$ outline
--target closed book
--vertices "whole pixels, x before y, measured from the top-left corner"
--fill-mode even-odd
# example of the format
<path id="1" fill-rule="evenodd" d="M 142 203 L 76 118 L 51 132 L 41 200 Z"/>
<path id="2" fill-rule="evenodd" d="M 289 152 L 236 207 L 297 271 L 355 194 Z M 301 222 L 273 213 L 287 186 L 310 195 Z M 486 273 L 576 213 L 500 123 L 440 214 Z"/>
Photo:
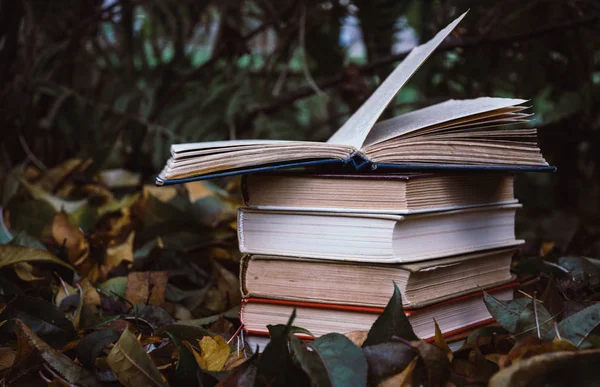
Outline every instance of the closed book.
<path id="1" fill-rule="evenodd" d="M 243 299 L 240 311 L 240 317 L 246 333 L 268 336 L 267 325 L 286 324 L 292 312 L 296 309 L 296 317 L 293 324 L 307 330 L 317 337 L 333 332 L 345 333 L 357 330 L 369 330 L 379 315 L 383 312 L 383 308 L 359 306 L 316 303 L 255 298 Z M 482 290 L 473 293 L 415 310 L 404 311 L 416 335 L 422 339 L 429 339 L 435 336 L 434 318 L 444 335 L 449 336 L 456 335 L 478 326 L 486 325 L 494 321 L 487 309 L 483 299 Z M 513 298 L 514 289 L 518 284 L 512 282 L 487 290 L 491 295 L 500 300 L 509 300 Z M 310 338 L 310 336 L 299 334 L 300 338 Z"/>
<path id="2" fill-rule="evenodd" d="M 517 245 L 522 243 L 514 238 L 515 212 L 521 205 L 513 204 L 405 216 L 395 215 L 353 213 L 270 211 L 241 208 L 238 213 L 238 235 L 240 251 L 249 254 L 271 255 L 362 262 L 397 263 L 413 262 L 445 257 L 490 249 Z"/>
<path id="3" fill-rule="evenodd" d="M 516 248 L 509 248 L 468 254 L 439 259 L 406 264 L 375 264 L 312 260 L 260 255 L 244 256 L 241 261 L 240 278 L 242 296 L 246 298 L 259 298 L 379 307 L 384 307 L 387 303 L 395 282 L 402 294 L 404 309 L 415 309 L 504 283 L 512 278 L 510 271 L 511 260 Z"/>
<path id="4" fill-rule="evenodd" d="M 396 173 L 382 174 L 360 174 L 264 173 L 258 174 L 244 175 L 242 179 L 242 190 L 245 206 L 252 208 L 270 210 L 302 211 L 306 210 L 331 212 L 405 214 L 451 210 L 495 204 L 516 203 L 513 189 L 514 175 L 499 173 L 467 173 L 459 174 L 423 173 L 401 174 Z"/>

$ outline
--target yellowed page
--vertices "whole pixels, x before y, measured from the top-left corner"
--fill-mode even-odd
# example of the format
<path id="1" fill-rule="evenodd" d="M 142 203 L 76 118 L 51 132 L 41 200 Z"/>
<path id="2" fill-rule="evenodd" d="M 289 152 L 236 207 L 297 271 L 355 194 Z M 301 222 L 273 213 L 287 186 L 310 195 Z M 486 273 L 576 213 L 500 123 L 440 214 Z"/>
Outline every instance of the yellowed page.
<path id="1" fill-rule="evenodd" d="M 424 44 L 414 48 L 410 53 L 402 62 L 382 83 L 368 99 L 327 142 L 329 143 L 349 145 L 358 149 L 362 146 L 370 130 L 388 105 L 401 88 L 411 77 L 422 64 L 443 41 L 463 18 L 467 14 L 464 13 L 441 31 L 436 34 L 433 39 Z"/>
<path id="2" fill-rule="evenodd" d="M 383 121 L 374 126 L 364 143 L 363 148 L 383 142 L 390 139 L 408 134 L 418 130 L 438 125 L 447 122 L 463 118 L 488 112 L 492 112 L 524 103 L 527 100 L 504 98 L 482 97 L 481 98 L 465 100 L 451 100 L 434 105 L 414 111 Z"/>

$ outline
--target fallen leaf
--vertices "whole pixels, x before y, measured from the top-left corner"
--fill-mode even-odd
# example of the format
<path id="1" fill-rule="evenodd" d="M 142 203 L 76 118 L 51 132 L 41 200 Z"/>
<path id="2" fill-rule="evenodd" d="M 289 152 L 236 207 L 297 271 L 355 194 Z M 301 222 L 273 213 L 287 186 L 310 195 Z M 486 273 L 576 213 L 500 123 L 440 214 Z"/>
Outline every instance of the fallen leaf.
<path id="1" fill-rule="evenodd" d="M 53 195 L 49 192 L 36 185 L 31 184 L 24 179 L 21 179 L 21 182 L 24 187 L 26 187 L 29 192 L 34 199 L 45 201 L 51 205 L 55 211 L 59 211 L 69 213 L 76 211 L 87 203 L 87 199 L 83 199 L 75 201 L 69 201 L 65 200 Z"/>
<path id="2" fill-rule="evenodd" d="M 9 218 L 9 229 L 14 232 L 20 231 L 24 231 L 33 236 L 42 240 L 52 233 L 51 228 L 53 218 L 55 214 L 55 210 L 51 205 L 44 201 L 32 199 L 34 200 L 19 200 L 11 201 L 6 208 Z"/>
<path id="3" fill-rule="evenodd" d="M 16 358 L 16 353 L 14 349 L 10 347 L 0 347 L 0 371 L 4 371 L 12 366 Z"/>
<path id="4" fill-rule="evenodd" d="M 370 384 L 376 384 L 387 378 L 400 372 L 408 366 L 416 354 L 412 347 L 402 342 L 391 341 L 362 348 L 368 365 L 368 377 Z"/>
<path id="5" fill-rule="evenodd" d="M 89 252 L 89 243 L 81 231 L 70 223 L 68 216 L 65 212 L 61 211 L 55 215 L 52 225 L 52 234 L 55 241 L 58 245 L 64 244 L 68 252 L 69 261 L 76 266 L 80 266 L 84 264 Z"/>
<path id="6" fill-rule="evenodd" d="M 168 279 L 168 274 L 165 270 L 161 272 L 137 272 L 129 273 L 127 280 L 127 287 L 125 295 L 126 299 L 133 304 L 142 304 L 161 305 L 164 301 L 164 294 Z"/>
<path id="7" fill-rule="evenodd" d="M 113 277 L 104 282 L 98 286 L 102 291 L 113 294 L 120 297 L 124 298 L 125 296 L 127 285 L 127 277 Z"/>
<path id="8" fill-rule="evenodd" d="M 403 371 L 382 381 L 382 382 L 378 384 L 378 387 L 408 387 L 412 386 L 412 374 L 414 370 L 419 359 L 419 357 L 415 357 L 406 367 Z"/>
<path id="9" fill-rule="evenodd" d="M 134 387 L 147 385 L 162 386 L 167 386 L 160 372 L 156 367 L 142 346 L 130 331 L 126 329 L 111 350 L 107 357 L 108 364 L 114 373 L 118 376 L 119 382 L 128 387 Z"/>
<path id="10" fill-rule="evenodd" d="M 356 346 L 361 347 L 362 347 L 368 335 L 368 331 L 360 330 L 355 330 L 357 331 L 353 331 L 343 334 L 352 341 Z"/>
<path id="11" fill-rule="evenodd" d="M 0 302 L 6 303 L 6 306 L 0 314 L 0 321 L 4 320 L 17 319 L 21 321 L 29 327 L 32 331 L 40 336 L 49 343 L 56 346 L 64 344 L 72 339 L 76 333 L 72 323 L 65 317 L 64 313 L 59 310 L 51 303 L 41 298 L 18 295 L 10 299 L 6 299 L 4 295 L 0 295 Z"/>
<path id="12" fill-rule="evenodd" d="M 200 367 L 208 371 L 221 371 L 223 368 L 230 354 L 230 348 L 226 341 L 220 336 L 217 335 L 213 337 L 205 336 L 200 340 L 198 342 L 202 351 L 201 355 L 202 363 L 199 363 Z"/>
<path id="13" fill-rule="evenodd" d="M 111 269 L 118 266 L 122 261 L 130 262 L 132 263 L 134 259 L 133 250 L 134 241 L 135 235 L 135 231 L 132 231 L 124 242 L 120 244 L 115 246 L 111 246 L 107 247 L 106 251 L 105 264 Z"/>
<path id="14" fill-rule="evenodd" d="M 94 375 L 85 369 L 77 365 L 67 356 L 55 350 L 47 344 L 26 325 L 21 320 L 14 320 L 17 326 L 24 338 L 33 346 L 48 365 L 58 374 L 68 382 L 85 386 L 98 386 L 102 385 L 97 380 Z"/>
<path id="15" fill-rule="evenodd" d="M 428 378 L 430 386 L 436 386 L 441 385 L 449 373 L 451 366 L 450 362 L 445 351 L 432 344 L 427 343 L 422 340 L 410 342 L 411 344 L 420 356 L 428 370 Z"/>
<path id="16" fill-rule="evenodd" d="M 591 381 L 597 380 L 598 364 L 600 364 L 600 350 L 584 350 L 580 351 L 563 351 L 547 353 L 529 358 L 502 370 L 497 373 L 489 380 L 489 387 L 516 387 L 554 385 L 573 386 L 579 386 L 590 385 Z"/>
<path id="17" fill-rule="evenodd" d="M 484 291 L 484 301 L 489 312 L 500 325 L 511 333 L 515 333 L 517 330 L 517 324 L 522 315 L 531 304 L 532 300 L 526 297 L 515 298 L 515 299 L 509 301 L 499 300 Z M 535 325 L 534 321 L 532 325 L 530 320 L 534 319 L 534 315 L 532 311 L 528 316 L 528 320 L 522 319 L 521 326 L 527 325 L 528 329 Z M 536 306 L 542 307 L 542 304 L 536 299 Z"/>
<path id="18" fill-rule="evenodd" d="M 109 188 L 114 189 L 132 187 L 137 187 L 141 182 L 139 173 L 135 173 L 124 169 L 114 169 L 101 171 L 97 176 L 100 181 Z"/>
<path id="19" fill-rule="evenodd" d="M 439 327 L 436 320 L 434 319 L 435 330 L 434 345 L 446 352 L 449 361 L 452 362 L 453 358 L 453 354 L 452 351 L 449 347 L 445 340 L 444 336 Z"/>
<path id="20" fill-rule="evenodd" d="M 26 262 L 19 262 L 13 266 L 14 271 L 20 279 L 24 281 L 29 282 L 44 280 L 46 277 L 39 277 L 33 274 L 35 270 L 32 265 Z"/>
<path id="21" fill-rule="evenodd" d="M 47 251 L 34 248 L 14 245 L 0 245 L 0 255 L 2 258 L 0 261 L 0 268 L 21 263 L 34 262 L 44 262 L 56 264 L 66 267 L 74 271 L 73 267 Z"/>
<path id="22" fill-rule="evenodd" d="M 409 321 L 404 311 L 402 297 L 400 291 L 394 281 L 394 292 L 384 310 L 374 323 L 369 331 L 368 336 L 362 347 L 388 342 L 395 336 L 407 340 L 418 340 Z"/>
<path id="23" fill-rule="evenodd" d="M 592 343 L 586 343 L 586 338 L 596 327 L 600 325 L 600 303 L 595 303 L 595 304 L 584 309 L 574 314 L 563 320 L 558 324 L 557 328 L 560 334 L 560 337 L 568 340 L 575 344 L 578 347 L 584 348 L 589 347 Z"/>

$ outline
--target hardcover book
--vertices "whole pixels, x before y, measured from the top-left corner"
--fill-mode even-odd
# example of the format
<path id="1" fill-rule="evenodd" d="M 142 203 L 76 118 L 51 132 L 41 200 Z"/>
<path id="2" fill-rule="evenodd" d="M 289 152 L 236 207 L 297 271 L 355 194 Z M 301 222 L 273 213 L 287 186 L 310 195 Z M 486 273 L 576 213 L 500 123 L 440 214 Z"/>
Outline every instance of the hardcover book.
<path id="1" fill-rule="evenodd" d="M 296 310 L 296 318 L 293 325 L 306 329 L 316 337 L 332 332 L 345 333 L 357 330 L 369 330 L 384 308 L 344 305 L 338 305 L 254 298 L 243 300 L 240 312 L 240 318 L 247 333 L 263 336 L 268 336 L 267 324 L 286 324 L 294 309 Z M 426 340 L 435 336 L 434 318 L 445 336 L 452 336 L 478 326 L 486 325 L 494 321 L 483 300 L 483 293 L 479 291 L 467 295 L 423 308 L 405 312 L 416 335 L 420 338 Z M 498 300 L 511 300 L 517 283 L 509 283 L 487 291 Z M 310 339 L 310 336 L 299 334 L 298 337 Z"/>
<path id="2" fill-rule="evenodd" d="M 384 307 L 393 293 L 393 280 L 401 291 L 404 309 L 414 309 L 437 303 L 509 281 L 513 278 L 510 272 L 511 259 L 516 249 L 509 248 L 469 254 L 409 264 L 363 264 L 334 261 L 320 261 L 300 258 L 296 259 L 273 256 L 244 256 L 241 262 L 240 277 L 241 291 L 243 298 L 264 298 L 284 300 L 379 307 Z"/>
<path id="3" fill-rule="evenodd" d="M 511 204 L 404 216 L 398 215 L 351 213 L 272 211 L 243 208 L 238 210 L 238 232 L 239 248 L 242 253 L 358 262 L 401 263 L 420 261 L 516 245 L 523 243 L 514 237 L 515 213 L 520 204 Z"/>
<path id="4" fill-rule="evenodd" d="M 451 100 L 376 123 L 388 104 L 422 64 L 453 30 L 465 15 L 463 14 L 434 36 L 430 41 L 415 48 L 381 84 L 360 108 L 325 142 L 262 140 L 243 140 L 180 144 L 171 146 L 171 157 L 155 181 L 157 185 L 181 183 L 187 181 L 276 169 L 329 164 L 360 169 L 392 168 L 402 170 L 502 170 L 517 171 L 554 170 L 544 159 L 537 144 L 536 129 L 524 125 L 531 114 L 525 113 L 527 100 L 519 99 L 485 97 L 469 100 Z"/>
<path id="5" fill-rule="evenodd" d="M 502 173 L 435 174 L 431 173 L 393 174 L 318 174 L 262 173 L 242 176 L 242 190 L 244 203 L 247 207 L 265 210 L 317 211 L 366 213 L 411 214 L 423 212 L 452 210 L 487 205 L 516 203 L 513 189 L 514 175 Z"/>

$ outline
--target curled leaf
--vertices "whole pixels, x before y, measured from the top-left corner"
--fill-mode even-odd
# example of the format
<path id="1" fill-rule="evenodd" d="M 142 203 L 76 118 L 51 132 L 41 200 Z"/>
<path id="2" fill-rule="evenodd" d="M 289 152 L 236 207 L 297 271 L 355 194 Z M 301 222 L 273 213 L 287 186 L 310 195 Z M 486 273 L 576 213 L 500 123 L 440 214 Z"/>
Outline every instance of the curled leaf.
<path id="1" fill-rule="evenodd" d="M 59 258 L 47 251 L 33 248 L 15 245 L 0 245 L 0 255 L 3 259 L 0 259 L 0 268 L 25 262 L 45 262 L 60 265 L 68 268 L 74 270 L 69 264 L 59 259 Z"/>

